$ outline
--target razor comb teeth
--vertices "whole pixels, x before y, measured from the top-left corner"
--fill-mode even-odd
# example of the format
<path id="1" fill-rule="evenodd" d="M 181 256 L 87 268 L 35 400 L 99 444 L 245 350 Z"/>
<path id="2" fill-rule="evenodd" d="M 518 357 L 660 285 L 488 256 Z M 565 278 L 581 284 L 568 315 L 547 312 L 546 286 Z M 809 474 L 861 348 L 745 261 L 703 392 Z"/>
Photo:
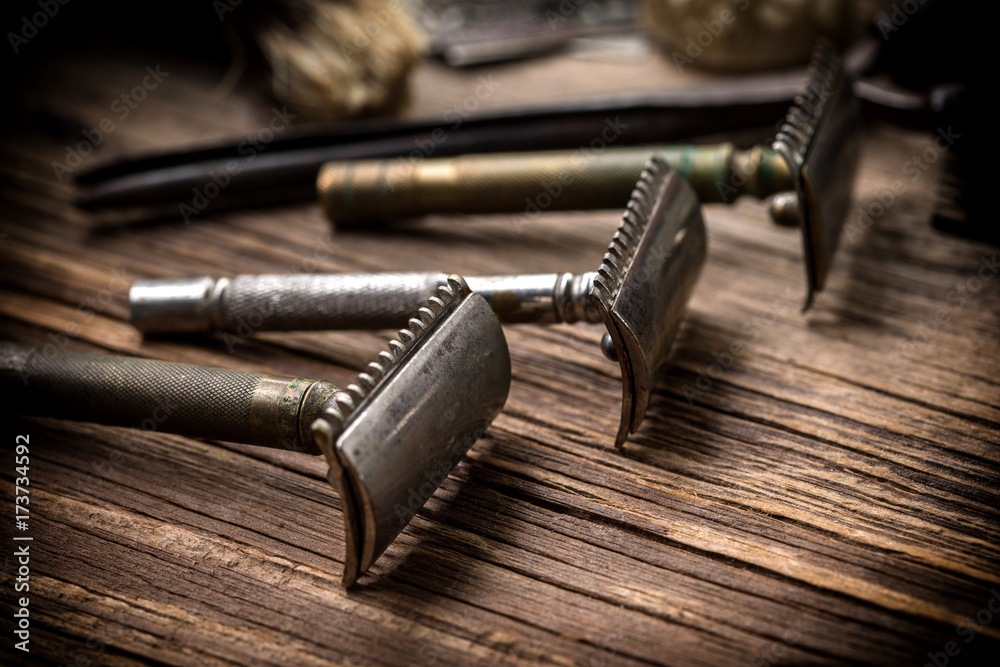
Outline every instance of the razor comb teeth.
<path id="1" fill-rule="evenodd" d="M 841 70 L 840 60 L 831 46 L 823 43 L 815 51 L 808 70 L 807 83 L 802 93 L 796 96 L 795 103 L 789 110 L 774 143 L 784 144 L 787 148 L 800 162 L 804 160 L 821 119 L 828 101 L 834 92 L 836 82 Z"/>
<path id="2" fill-rule="evenodd" d="M 463 278 L 452 274 L 448 279 L 448 284 L 439 287 L 437 295 L 429 298 L 426 305 L 418 310 L 415 317 L 410 318 L 406 328 L 399 330 L 396 337 L 388 342 L 389 351 L 380 351 L 375 361 L 370 362 L 354 381 L 334 396 L 333 403 L 324 413 L 324 417 L 329 423 L 334 437 L 344 429 L 348 420 L 366 398 L 399 366 L 406 355 L 429 328 L 434 319 L 454 301 L 467 295 L 472 292 Z"/>
<path id="3" fill-rule="evenodd" d="M 620 225 L 611 242 L 594 280 L 595 293 L 604 305 L 610 308 L 618 294 L 629 270 L 649 221 L 655 199 L 654 185 L 661 181 L 668 169 L 666 163 L 655 157 L 648 161 L 639 179 L 628 203 Z"/>
<path id="4" fill-rule="evenodd" d="M 590 298 L 607 331 L 601 343 L 602 351 L 620 364 L 623 390 L 621 419 L 615 442 L 620 447 L 630 433 L 634 433 L 643 419 L 658 373 L 666 361 L 689 297 L 706 256 L 707 240 L 697 198 L 690 185 L 661 158 L 654 155 L 647 163 L 632 195 L 621 222 L 594 280 Z"/>
<path id="5" fill-rule="evenodd" d="M 814 52 L 804 90 L 796 99 L 772 145 L 773 150 L 784 159 L 795 186 L 795 205 L 789 207 L 787 198 L 771 212 L 779 211 L 776 217 L 796 221 L 801 228 L 808 286 L 804 310 L 810 306 L 816 293 L 824 287 L 850 203 L 859 152 L 859 103 L 852 91 L 851 78 L 831 45 L 823 42 Z"/>

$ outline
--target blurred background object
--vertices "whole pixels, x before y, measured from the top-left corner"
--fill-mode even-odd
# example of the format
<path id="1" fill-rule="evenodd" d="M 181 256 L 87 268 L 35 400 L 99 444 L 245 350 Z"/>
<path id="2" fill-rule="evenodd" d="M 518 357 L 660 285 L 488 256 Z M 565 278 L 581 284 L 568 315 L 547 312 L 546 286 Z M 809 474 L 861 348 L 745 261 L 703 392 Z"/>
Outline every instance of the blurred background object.
<path id="1" fill-rule="evenodd" d="M 400 0 L 256 0 L 245 20 L 251 40 L 248 49 L 258 47 L 270 74 L 270 88 L 276 98 L 312 119 L 330 120 L 395 109 L 404 102 L 407 76 L 423 54 L 424 37 L 412 21 L 407 8 Z"/>
<path id="2" fill-rule="evenodd" d="M 429 0 L 413 4 L 416 19 L 430 37 L 431 54 L 456 67 L 471 66 L 542 55 L 569 47 L 584 48 L 588 39 L 635 35 L 638 31 L 640 15 L 638 0 Z"/>
<path id="3" fill-rule="evenodd" d="M 986 83 L 970 75 L 975 31 L 971 2 L 864 0 L 644 0 L 538 0 L 152 0 L 139 4 L 117 0 L 88 4 L 56 0 L 11 0 L 2 9 L 13 66 L 0 68 L 0 82 L 14 102 L 0 108 L 13 128 L 42 123 L 49 134 L 69 142 L 92 127 L 67 105 L 36 104 L 37 92 L 66 82 L 60 71 L 82 56 L 96 68 L 133 61 L 187 63 L 201 69 L 209 86 L 203 102 L 209 105 L 237 94 L 254 100 L 253 109 L 286 108 L 295 125 L 315 120 L 327 124 L 322 132 L 340 133 L 381 151 L 324 158 L 391 156 L 411 150 L 413 136 L 391 147 L 341 120 L 405 115 L 412 78 L 418 95 L 429 95 L 416 69 L 477 66 L 568 51 L 585 58 L 613 60 L 627 52 L 676 71 L 679 79 L 747 91 L 761 88 L 761 83 L 717 74 L 713 71 L 771 70 L 805 63 L 812 43 L 822 36 L 853 52 L 862 43 L 871 46 L 862 66 L 855 66 L 867 115 L 928 130 L 941 126 L 969 127 L 971 102 Z M 942 211 L 934 220 L 939 229 L 987 238 L 996 233 L 966 223 L 984 217 L 986 188 L 969 186 L 985 173 L 968 167 L 984 157 L 967 155 L 985 149 L 983 142 L 964 142 L 948 155 Z M 495 150 L 536 149 L 569 123 L 570 107 L 557 106 L 531 146 L 511 146 L 501 132 Z M 481 145 L 460 145 L 454 132 L 446 146 L 434 146 L 435 156 L 488 150 Z M 905 109 L 896 114 L 898 101 L 927 111 L 916 124 Z M 461 128 L 470 130 L 490 112 L 478 111 Z M 557 82 L 547 83 L 551 100 L 563 102 Z M 493 124 L 506 132 L 517 121 L 496 117 Z M 704 121 L 704 109 L 688 114 L 690 122 Z M 650 36 L 662 47 L 656 56 L 649 53 Z M 268 159 L 278 159 L 278 141 L 268 149 Z M 788 69 L 761 76 L 792 75 Z M 744 116 L 734 104 L 729 115 Z M 428 132 L 441 124 L 433 119 Z"/>
<path id="4" fill-rule="evenodd" d="M 663 44 L 667 57 L 680 67 L 690 66 L 729 71 L 747 71 L 790 66 L 806 62 L 817 40 L 823 37 L 841 45 L 854 32 L 853 3 L 846 0 L 643 0 L 645 22 L 652 35 Z"/>

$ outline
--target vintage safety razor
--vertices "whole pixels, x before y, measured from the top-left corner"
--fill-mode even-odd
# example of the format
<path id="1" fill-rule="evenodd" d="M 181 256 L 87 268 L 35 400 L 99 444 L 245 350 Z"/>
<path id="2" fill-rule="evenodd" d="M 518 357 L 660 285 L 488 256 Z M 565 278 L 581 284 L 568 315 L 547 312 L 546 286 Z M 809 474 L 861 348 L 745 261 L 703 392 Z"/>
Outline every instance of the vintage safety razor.
<path id="1" fill-rule="evenodd" d="M 623 413 L 616 444 L 620 446 L 642 421 L 656 375 L 667 356 L 689 298 L 706 257 L 706 233 L 697 198 L 688 183 L 658 157 L 653 157 L 640 175 L 618 229 L 598 271 L 575 275 L 570 273 L 466 277 L 470 288 L 483 296 L 504 323 L 604 322 L 607 331 L 601 344 L 606 356 L 621 363 L 623 382 Z M 134 282 L 130 294 L 133 324 L 145 333 L 205 332 L 215 330 L 243 337 L 255 331 L 384 328 L 398 326 L 423 293 L 442 283 L 446 275 L 433 273 L 390 273 L 386 274 L 318 274 L 238 276 L 234 278 L 145 279 Z"/>
<path id="2" fill-rule="evenodd" d="M 391 220 L 433 213 L 511 213 L 527 217 L 543 211 L 616 207 L 626 196 L 652 150 L 687 178 L 703 203 L 730 203 L 743 194 L 761 198 L 790 192 L 794 195 L 775 197 L 771 207 L 772 218 L 780 224 L 801 225 L 808 289 L 805 307 L 810 305 L 816 291 L 822 290 L 848 209 L 858 153 L 859 104 L 852 91 L 851 79 L 835 51 L 825 43 L 816 48 L 802 93 L 796 98 L 771 146 L 757 145 L 748 150 L 737 150 L 733 145 L 582 148 L 574 151 L 548 151 L 484 154 L 422 160 L 398 159 L 339 161 L 322 166 L 317 181 L 318 197 L 329 216 L 338 224 Z"/>
<path id="3" fill-rule="evenodd" d="M 240 442 L 324 455 L 329 465 L 328 479 L 340 494 L 346 530 L 344 584 L 350 586 L 373 564 L 499 413 L 508 395 L 511 374 L 509 353 L 500 324 L 483 298 L 471 292 L 462 278 L 452 275 L 408 322 L 396 339 L 343 390 L 328 382 L 114 356 L 0 344 L 0 396 L 19 413 L 135 427 L 153 415 L 167 415 L 157 426 L 162 431 L 210 439 Z"/>

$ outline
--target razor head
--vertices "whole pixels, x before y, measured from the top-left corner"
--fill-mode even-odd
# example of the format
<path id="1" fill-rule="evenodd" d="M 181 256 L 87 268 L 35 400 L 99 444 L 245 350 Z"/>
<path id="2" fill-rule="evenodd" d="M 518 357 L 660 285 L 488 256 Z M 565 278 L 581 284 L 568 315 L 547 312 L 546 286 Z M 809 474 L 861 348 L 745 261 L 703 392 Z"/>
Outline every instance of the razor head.
<path id="1" fill-rule="evenodd" d="M 690 185 L 661 158 L 654 155 L 647 164 L 632 194 L 622 220 L 594 280 L 590 298 L 606 327 L 620 365 L 623 383 L 622 415 L 615 446 L 621 446 L 629 434 L 636 431 L 643 419 L 658 373 L 667 359 L 689 299 L 707 255 L 707 237 L 698 199 Z"/>
<path id="2" fill-rule="evenodd" d="M 808 290 L 803 311 L 811 305 L 816 292 L 823 289 L 847 214 L 858 162 L 860 142 L 859 102 L 853 92 L 851 78 L 833 47 L 822 42 L 815 50 L 804 90 L 795 100 L 772 146 L 786 161 L 796 187 L 798 221 L 802 231 Z"/>
<path id="3" fill-rule="evenodd" d="M 462 277 L 451 275 L 448 280 L 389 345 L 358 377 L 355 383 L 333 396 L 311 429 L 330 466 L 329 479 L 339 492 L 344 512 L 346 535 L 344 584 L 351 587 L 395 539 L 476 440 L 485 432 L 506 402 L 511 378 L 510 356 L 501 325 L 483 297 L 471 291 Z"/>

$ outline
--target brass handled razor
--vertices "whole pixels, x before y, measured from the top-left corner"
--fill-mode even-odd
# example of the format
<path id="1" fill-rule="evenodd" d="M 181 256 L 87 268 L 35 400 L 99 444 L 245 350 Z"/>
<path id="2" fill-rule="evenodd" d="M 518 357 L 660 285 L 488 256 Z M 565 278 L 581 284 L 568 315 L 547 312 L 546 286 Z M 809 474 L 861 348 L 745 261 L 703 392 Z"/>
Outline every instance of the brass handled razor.
<path id="1" fill-rule="evenodd" d="M 344 584 L 350 586 L 382 554 L 472 444 L 484 433 L 504 405 L 510 385 L 510 357 L 500 324 L 484 300 L 470 291 L 463 279 L 452 275 L 408 322 L 401 331 L 353 383 L 342 389 L 329 382 L 267 375 L 125 357 L 0 344 L 0 396 L 19 413 L 135 427 L 154 415 L 166 416 L 157 426 L 162 431 L 198 437 L 282 448 L 325 456 L 330 468 L 328 478 L 340 495 L 346 530 Z"/>
<path id="2" fill-rule="evenodd" d="M 658 156 L 653 157 L 639 176 L 618 229 L 598 271 L 576 275 L 568 273 L 467 277 L 469 286 L 486 300 L 503 323 L 579 322 L 604 323 L 607 329 L 601 346 L 607 356 L 621 364 L 623 381 L 623 414 L 615 444 L 620 445 L 641 423 L 655 379 L 669 352 L 686 305 L 706 257 L 706 233 L 698 202 L 690 186 Z M 133 323 L 146 334 L 221 330 L 242 336 L 265 330 L 380 328 L 398 326 L 420 295 L 445 280 L 444 274 L 424 273 L 237 276 L 233 278 L 146 279 L 134 282 L 130 296 Z"/>
<path id="3" fill-rule="evenodd" d="M 331 162 L 322 166 L 317 179 L 318 198 L 329 216 L 338 224 L 391 220 L 433 213 L 510 213 L 527 218 L 547 210 L 612 208 L 624 199 L 652 150 L 689 181 L 702 202 L 730 203 L 743 194 L 763 198 L 791 192 L 793 196 L 777 196 L 771 206 L 772 218 L 781 225 L 801 225 L 805 253 L 808 294 L 805 307 L 809 307 L 816 291 L 822 290 L 848 207 L 858 151 L 859 105 L 851 89 L 851 80 L 834 50 L 823 44 L 815 51 L 804 88 L 791 107 L 773 145 L 737 150 L 731 143 L 712 146 L 669 146 L 524 152 L 416 160 L 406 158 Z"/>
<path id="4" fill-rule="evenodd" d="M 389 159 L 325 163 L 316 181 L 320 201 L 329 217 L 339 225 L 406 218 L 429 213 L 487 213 L 520 212 L 526 217 L 547 210 L 579 210 L 617 207 L 628 196 L 651 153 L 655 153 L 688 180 L 702 202 L 733 202 L 740 194 L 762 198 L 796 188 L 783 156 L 760 145 L 745 151 L 726 143 L 712 146 L 609 147 L 601 151 L 575 150 L 480 154 L 423 160 Z"/>

